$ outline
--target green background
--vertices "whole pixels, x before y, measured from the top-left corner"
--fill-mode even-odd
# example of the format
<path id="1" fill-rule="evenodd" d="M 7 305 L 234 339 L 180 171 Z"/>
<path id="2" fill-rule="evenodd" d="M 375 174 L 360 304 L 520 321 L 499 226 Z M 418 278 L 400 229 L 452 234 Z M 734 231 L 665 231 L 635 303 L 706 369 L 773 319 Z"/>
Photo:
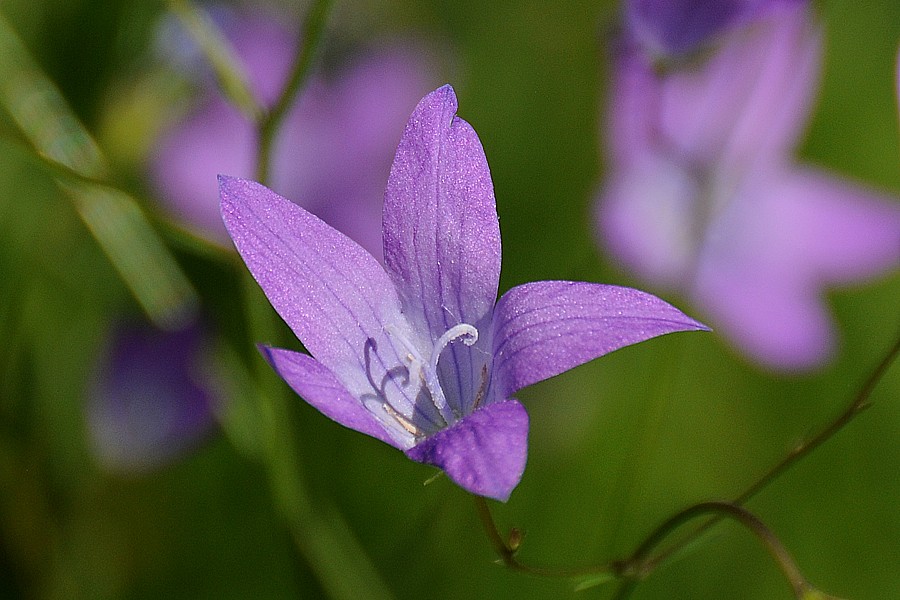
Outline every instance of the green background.
<path id="1" fill-rule="evenodd" d="M 29 156 L 4 110 L 0 142 L 0 598 L 319 598 L 341 593 L 329 580 L 400 598 L 608 598 L 615 583 L 575 593 L 572 581 L 533 578 L 498 567 L 468 495 L 443 478 L 422 486 L 435 472 L 383 444 L 335 425 L 265 375 L 271 401 L 263 401 L 239 382 L 222 424 L 194 453 L 142 478 L 114 476 L 99 470 L 88 450 L 82 409 L 93 363 L 109 324 L 140 309 L 46 167 Z M 900 275 L 896 273 L 864 285 L 832 291 L 827 297 L 840 331 L 839 355 L 824 369 L 804 376 L 779 376 L 750 365 L 715 334 L 674 335 L 627 348 L 520 393 L 532 421 L 528 468 L 508 504 L 491 504 L 502 527 L 519 526 L 526 534 L 519 557 L 531 565 L 579 566 L 626 557 L 657 523 L 694 502 L 732 497 L 843 409 L 897 336 Z M 608 71 L 606 59 L 618 8 L 611 2 L 338 1 L 328 34 L 362 37 L 414 33 L 445 49 L 443 77 L 457 88 L 461 116 L 474 125 L 482 140 L 493 174 L 504 245 L 501 291 L 531 279 L 577 279 L 639 286 L 597 250 L 589 214 L 603 169 L 598 137 Z M 874 406 L 748 504 L 782 540 L 812 583 L 837 596 L 861 600 L 900 597 L 900 369 L 895 365 L 872 395 Z M 0 0 L 0 10 L 109 156 L 118 183 L 155 211 L 138 166 L 155 123 L 180 91 L 164 89 L 129 113 L 129 93 L 149 70 L 147 49 L 163 3 L 91 0 Z M 826 32 L 823 86 L 799 154 L 803 159 L 897 194 L 900 190 L 900 159 L 895 78 L 900 9 L 895 1 L 821 2 L 816 5 Z M 771 559 L 746 531 L 726 524 L 639 584 L 634 599 L 788 599 L 792 593 Z M 254 317 L 244 319 L 242 281 L 229 256 L 204 250 L 153 219 L 219 327 L 221 337 L 239 348 L 232 360 L 265 374 L 252 348 L 254 321 L 273 323 L 271 308 L 256 295 Z M 279 324 L 267 341 L 296 344 Z"/>

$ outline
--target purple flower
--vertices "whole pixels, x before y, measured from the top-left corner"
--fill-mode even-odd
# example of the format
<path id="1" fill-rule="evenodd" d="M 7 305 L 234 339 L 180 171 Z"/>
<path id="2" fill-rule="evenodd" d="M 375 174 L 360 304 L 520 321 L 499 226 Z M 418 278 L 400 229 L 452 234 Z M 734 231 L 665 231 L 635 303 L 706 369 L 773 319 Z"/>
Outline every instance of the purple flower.
<path id="1" fill-rule="evenodd" d="M 706 62 L 659 75 L 640 52 L 628 51 L 618 57 L 609 120 L 610 175 L 601 194 L 598 213 L 603 240 L 612 254 L 644 280 L 688 295 L 708 314 L 715 327 L 752 358 L 772 368 L 795 370 L 816 367 L 828 358 L 833 342 L 832 326 L 822 296 L 823 288 L 870 278 L 900 265 L 900 208 L 895 199 L 855 185 L 810 166 L 797 164 L 790 156 L 809 112 L 821 55 L 820 34 L 804 4 L 780 3 L 761 19 L 727 37 Z"/>
<path id="2" fill-rule="evenodd" d="M 500 233 L 489 170 L 479 139 L 469 124 L 455 116 L 457 101 L 450 85 L 425 96 L 410 117 L 396 153 L 384 197 L 383 222 L 384 266 L 357 244 L 301 208 L 253 181 L 220 176 L 223 220 L 239 252 L 273 305 L 312 355 L 263 346 L 262 350 L 272 365 L 300 396 L 333 420 L 403 450 L 410 459 L 440 467 L 461 487 L 478 494 L 505 501 L 522 476 L 526 458 L 528 418 L 524 408 L 512 396 L 516 391 L 616 349 L 669 332 L 705 328 L 658 298 L 630 288 L 551 280 L 514 287 L 496 303 L 500 268 Z"/>
<path id="3" fill-rule="evenodd" d="M 162 466 L 198 443 L 211 427 L 214 397 L 202 375 L 201 365 L 202 337 L 197 326 L 174 332 L 163 331 L 146 324 L 119 326 L 110 338 L 108 347 L 98 362 L 96 380 L 88 397 L 87 412 L 87 425 L 93 451 L 100 463 L 108 470 L 125 473 L 142 473 Z"/>
<path id="4" fill-rule="evenodd" d="M 382 192 L 387 169 L 409 106 L 417 100 L 421 90 L 431 84 L 428 54 L 417 46 L 395 44 L 356 54 L 328 76 L 314 76 L 287 117 L 274 149 L 272 170 L 273 188 L 293 199 L 330 224 L 341 229 L 373 253 L 382 251 L 377 224 L 381 209 L 376 200 Z M 219 213 L 215 176 L 221 172 L 251 178 L 255 169 L 256 135 L 253 125 L 220 95 L 211 77 L 207 77 L 196 108 L 164 135 L 159 142 L 151 167 L 153 186 L 171 211 L 204 236 L 221 244 L 229 241 Z M 268 107 L 274 103 L 288 74 L 298 40 L 275 21 L 224 13 L 222 26 L 250 78 L 251 87 Z M 379 121 L 369 118 L 373 111 L 384 116 Z"/>
<path id="5" fill-rule="evenodd" d="M 765 12 L 785 3 L 798 3 L 804 0 L 625 0 L 624 15 L 628 35 L 651 56 L 677 56 L 692 52 L 707 44 L 715 38 L 734 28 L 760 18 Z"/>

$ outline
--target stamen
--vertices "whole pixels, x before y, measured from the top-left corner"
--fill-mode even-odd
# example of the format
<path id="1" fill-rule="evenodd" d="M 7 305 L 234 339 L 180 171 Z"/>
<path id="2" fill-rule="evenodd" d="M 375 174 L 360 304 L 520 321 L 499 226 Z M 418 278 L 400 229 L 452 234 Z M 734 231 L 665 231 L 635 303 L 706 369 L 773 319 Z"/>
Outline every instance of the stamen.
<path id="1" fill-rule="evenodd" d="M 481 381 L 472 406 L 473 411 L 478 408 L 483 399 L 486 392 L 487 383 L 488 375 L 488 369 L 487 364 L 483 364 L 481 372 Z"/>
<path id="2" fill-rule="evenodd" d="M 408 419 L 398 412 L 390 405 L 385 402 L 382 405 L 383 409 L 392 417 L 407 431 L 411 434 L 417 437 L 425 437 L 422 431 L 408 420 Z"/>

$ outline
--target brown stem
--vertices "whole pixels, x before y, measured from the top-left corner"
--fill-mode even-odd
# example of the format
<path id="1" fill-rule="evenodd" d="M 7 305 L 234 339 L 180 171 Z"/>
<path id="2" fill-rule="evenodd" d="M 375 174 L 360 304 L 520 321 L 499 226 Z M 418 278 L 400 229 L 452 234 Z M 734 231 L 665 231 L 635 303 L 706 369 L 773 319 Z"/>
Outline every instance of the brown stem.
<path id="1" fill-rule="evenodd" d="M 871 405 L 869 401 L 872 392 L 900 351 L 900 335 L 894 344 L 866 380 L 845 410 L 828 424 L 816 435 L 797 446 L 780 461 L 730 502 L 736 505 L 742 505 L 754 497 L 802 458 L 808 455 L 841 430 L 857 416 Z M 723 517 L 715 516 L 700 525 L 693 531 L 658 554 L 652 561 L 654 567 L 665 561 L 720 521 Z"/>
<path id="2" fill-rule="evenodd" d="M 801 459 L 830 439 L 870 405 L 869 400 L 872 392 L 900 352 L 900 336 L 868 377 L 846 409 L 814 436 L 799 445 L 731 502 L 704 502 L 690 507 L 670 518 L 651 533 L 629 558 L 581 568 L 557 569 L 531 566 L 521 563 L 516 557 L 517 546 L 513 547 L 503 538 L 483 497 L 475 497 L 476 509 L 491 544 L 503 564 L 513 570 L 537 576 L 557 578 L 575 578 L 607 574 L 622 581 L 614 598 L 620 600 L 627 598 L 640 580 L 648 575 L 674 554 L 683 549 L 710 528 L 725 518 L 735 519 L 756 534 L 777 561 L 793 587 L 795 595 L 800 598 L 811 589 L 787 551 L 762 522 L 742 506 Z M 650 556 L 651 551 L 675 529 L 697 516 L 709 513 L 716 514 L 677 541 L 655 555 Z"/>

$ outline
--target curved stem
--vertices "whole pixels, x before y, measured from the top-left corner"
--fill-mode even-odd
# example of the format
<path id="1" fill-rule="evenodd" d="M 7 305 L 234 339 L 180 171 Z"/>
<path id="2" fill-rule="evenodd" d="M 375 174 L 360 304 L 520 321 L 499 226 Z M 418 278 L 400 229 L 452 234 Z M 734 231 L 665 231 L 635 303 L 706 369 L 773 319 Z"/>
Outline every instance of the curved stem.
<path id="1" fill-rule="evenodd" d="M 653 531 L 637 549 L 629 560 L 624 561 L 625 571 L 634 579 L 641 579 L 652 571 L 656 563 L 647 559 L 654 547 L 663 541 L 673 531 L 698 516 L 713 513 L 720 519 L 731 518 L 750 530 L 763 544 L 776 561 L 791 585 L 795 595 L 799 598 L 810 587 L 791 556 L 784 546 L 773 533 L 761 520 L 748 510 L 737 504 L 726 502 L 704 502 L 692 506 L 671 517 Z M 620 588 L 619 597 L 623 594 Z"/>
<path id="2" fill-rule="evenodd" d="M 307 81 L 324 34 L 326 22 L 333 0 L 317 0 L 310 9 L 305 20 L 300 44 L 286 84 L 273 107 L 258 123 L 258 138 L 256 178 L 260 183 L 267 184 L 270 174 L 271 153 L 282 123 L 297 95 L 303 88 Z"/>
<path id="3" fill-rule="evenodd" d="M 844 411 L 831 421 L 817 434 L 798 445 L 788 454 L 731 501 L 736 505 L 742 505 L 754 497 L 782 474 L 841 430 L 863 411 L 871 406 L 869 399 L 872 392 L 887 370 L 900 353 L 900 335 L 891 348 L 865 381 Z M 705 532 L 721 520 L 721 516 L 716 516 L 703 523 L 683 538 L 664 550 L 653 560 L 654 566 L 662 563 Z"/>
<path id="4" fill-rule="evenodd" d="M 629 558 L 581 568 L 557 569 L 531 566 L 521 563 L 516 557 L 517 544 L 510 544 L 501 534 L 483 497 L 475 497 L 476 508 L 492 547 L 505 566 L 517 571 L 537 576 L 559 578 L 574 578 L 606 574 L 622 581 L 614 599 L 621 600 L 628 597 L 641 579 L 647 576 L 659 566 L 724 518 L 733 518 L 757 535 L 777 561 L 791 584 L 798 599 L 802 598 L 813 589 L 803 577 L 793 560 L 781 544 L 762 522 L 742 506 L 801 459 L 826 442 L 869 406 L 870 395 L 900 352 L 900 336 L 890 349 L 865 381 L 844 411 L 826 425 L 821 431 L 798 446 L 730 502 L 705 502 L 694 505 L 673 516 L 651 533 Z M 697 516 L 711 513 L 716 514 L 687 534 L 655 555 L 650 554 L 671 532 Z"/>

